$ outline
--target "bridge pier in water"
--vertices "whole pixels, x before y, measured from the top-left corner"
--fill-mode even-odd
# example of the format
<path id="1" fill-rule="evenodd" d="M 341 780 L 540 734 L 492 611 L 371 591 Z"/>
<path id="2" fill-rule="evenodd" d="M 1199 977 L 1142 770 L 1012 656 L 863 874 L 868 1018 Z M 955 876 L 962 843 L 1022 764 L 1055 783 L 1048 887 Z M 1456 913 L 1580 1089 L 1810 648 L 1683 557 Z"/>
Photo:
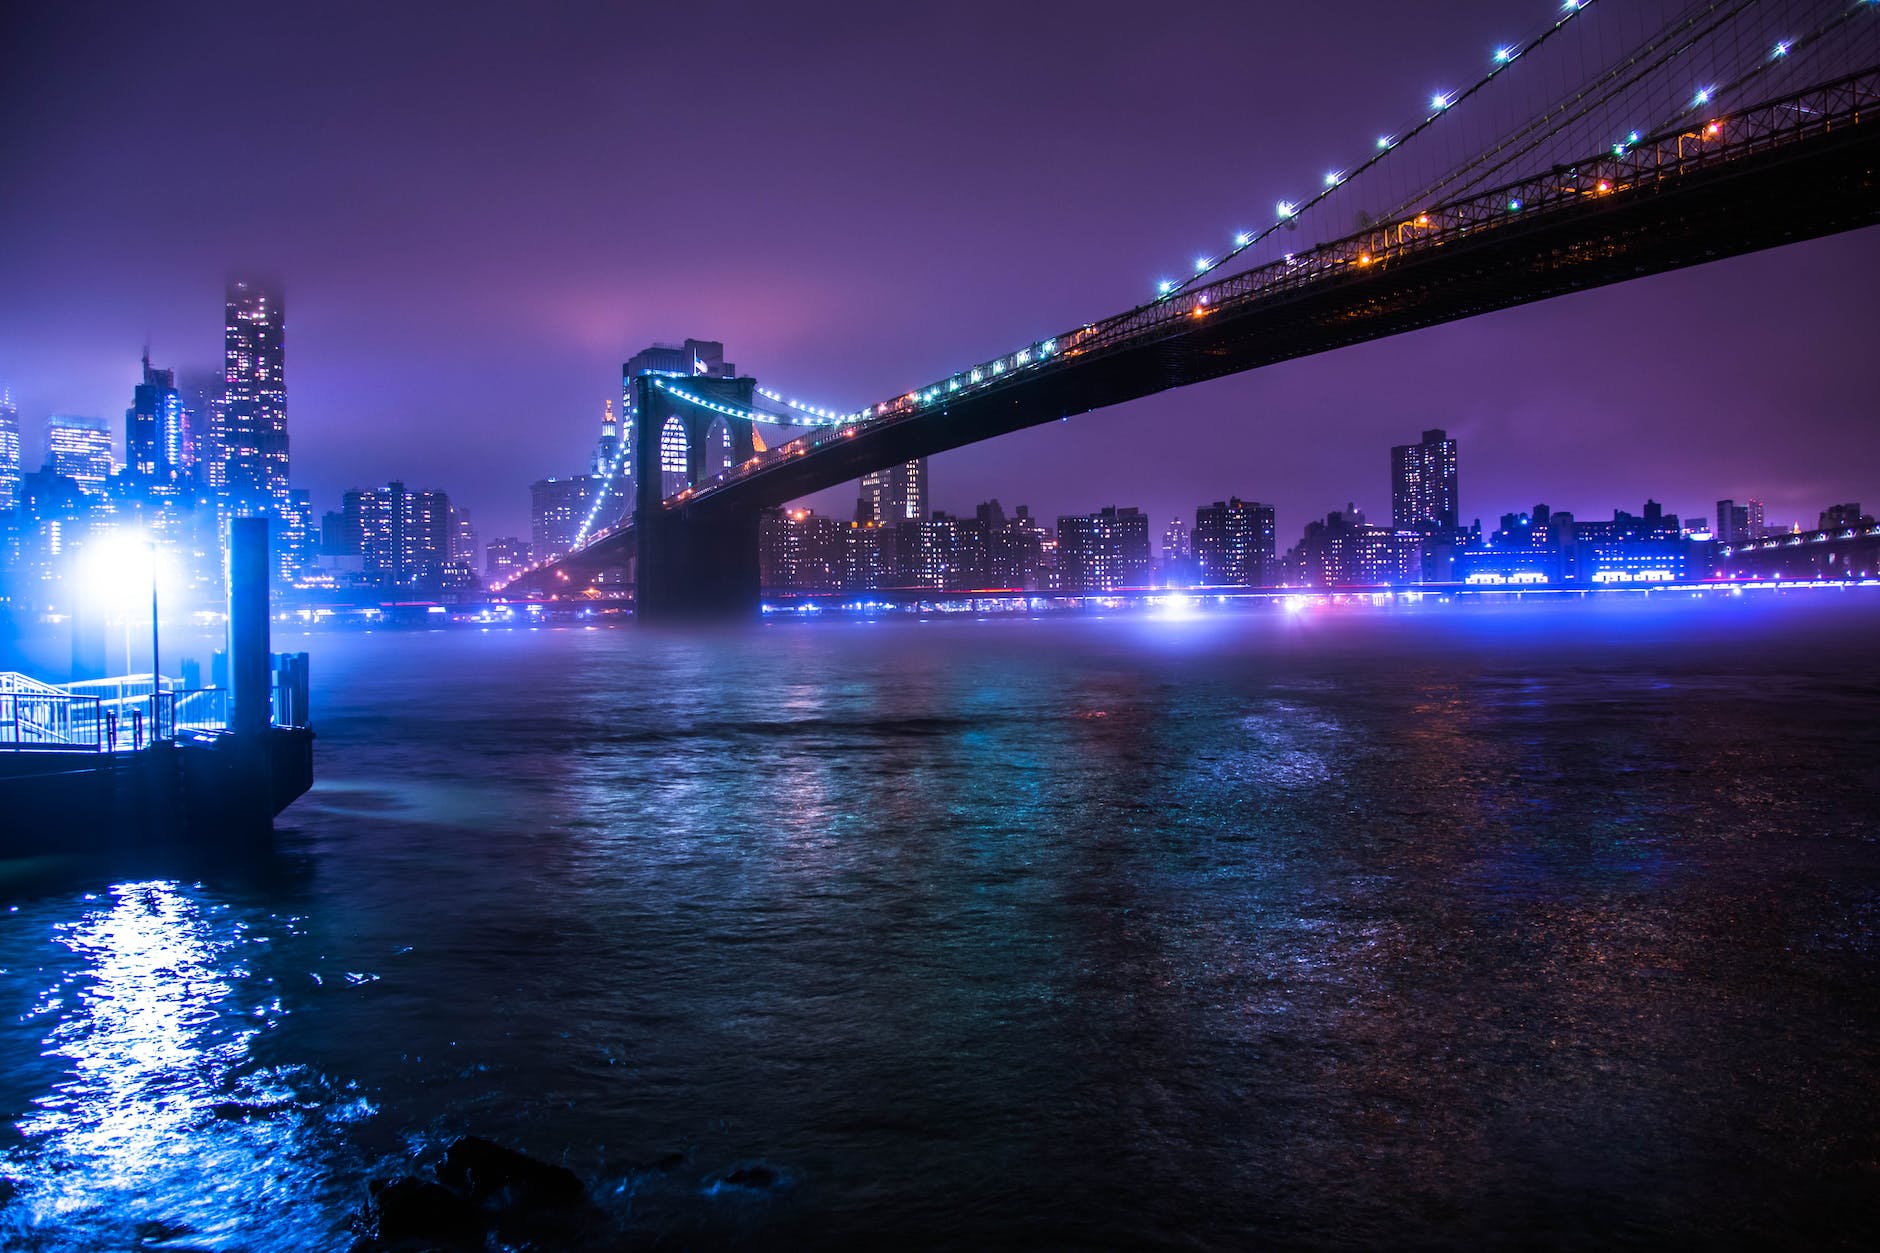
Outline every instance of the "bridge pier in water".
<path id="1" fill-rule="evenodd" d="M 722 422 L 729 437 L 730 464 L 738 465 L 755 454 L 754 432 L 748 422 L 731 421 L 705 407 L 680 400 L 645 375 L 634 379 L 636 420 L 633 429 L 635 476 L 635 612 L 641 620 L 756 617 L 760 608 L 759 511 L 718 505 L 703 507 L 665 503 L 663 447 L 669 427 L 684 435 L 686 484 L 697 485 L 717 470 L 713 431 Z M 748 412 L 754 399 L 755 379 L 695 377 L 683 379 L 683 391 L 698 398 Z"/>

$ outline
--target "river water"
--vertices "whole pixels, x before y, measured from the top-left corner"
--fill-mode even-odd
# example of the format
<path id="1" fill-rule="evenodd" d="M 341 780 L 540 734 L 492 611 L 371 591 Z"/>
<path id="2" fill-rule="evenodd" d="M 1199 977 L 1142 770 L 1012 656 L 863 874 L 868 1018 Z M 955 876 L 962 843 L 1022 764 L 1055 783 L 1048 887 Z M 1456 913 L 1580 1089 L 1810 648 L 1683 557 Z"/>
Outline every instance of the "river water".
<path id="1" fill-rule="evenodd" d="M 454 1134 L 477 1132 L 577 1170 L 597 1196 L 620 1247 L 1052 1247 L 1860 1245 L 1880 1219 L 1880 605 L 1852 592 L 1778 600 L 1278 610 L 1217 615 L 790 622 L 684 635 L 632 629 L 277 635 L 276 646 L 313 652 L 319 785 L 282 817 L 275 854 L 238 866 L 14 864 L 0 889 L 0 1248 L 342 1249 L 368 1178 L 425 1166 Z M 725 1173 L 757 1163 L 775 1171 L 774 1187 L 727 1186 Z"/>

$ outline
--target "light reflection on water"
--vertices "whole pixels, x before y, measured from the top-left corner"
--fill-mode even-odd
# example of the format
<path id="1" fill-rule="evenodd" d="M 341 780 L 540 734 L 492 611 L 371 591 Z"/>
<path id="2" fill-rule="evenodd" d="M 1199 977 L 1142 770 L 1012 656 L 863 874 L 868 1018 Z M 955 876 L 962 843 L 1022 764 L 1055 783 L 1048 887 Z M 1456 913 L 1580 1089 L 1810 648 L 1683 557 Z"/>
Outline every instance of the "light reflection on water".
<path id="1" fill-rule="evenodd" d="M 253 1037 L 278 1027 L 285 1011 L 271 979 L 259 980 L 243 965 L 245 952 L 274 941 L 173 881 L 117 883 L 102 895 L 89 895 L 77 918 L 54 925 L 51 945 L 66 956 L 39 969 L 49 981 L 20 1024 L 43 1032 L 41 1060 L 53 1068 L 48 1089 L 15 1122 L 22 1140 L 0 1164 L 17 1193 L 0 1215 L 0 1246 L 37 1250 L 92 1248 L 132 1240 L 200 1248 L 328 1248 L 335 1238 L 283 1199 L 314 1199 L 325 1191 L 319 1136 L 330 1127 L 371 1111 L 364 1099 L 303 1084 L 316 1099 L 304 1099 L 286 1073 L 257 1067 L 250 1056 Z"/>
<path id="2" fill-rule="evenodd" d="M 0 1173 L 19 1183 L 0 1220 L 0 1247 L 127 1247 L 143 1231 L 194 1248 L 330 1247 L 372 1175 L 424 1158 L 451 1134 L 477 1131 L 578 1170 L 633 1237 L 689 1246 L 891 1242 L 942 1247 L 1559 1244 L 1837 1241 L 1875 1220 L 1880 1002 L 1880 778 L 1854 748 L 1880 737 L 1880 604 L 1853 618 L 1660 606 L 1635 614 L 1588 605 L 1503 613 L 1196 615 L 1188 620 L 794 623 L 745 632 L 314 636 L 321 782 L 283 820 L 284 883 L 142 881 L 30 898 L 0 928 Z M 718 1187 L 725 1169 L 758 1159 L 792 1182 L 770 1194 Z"/>

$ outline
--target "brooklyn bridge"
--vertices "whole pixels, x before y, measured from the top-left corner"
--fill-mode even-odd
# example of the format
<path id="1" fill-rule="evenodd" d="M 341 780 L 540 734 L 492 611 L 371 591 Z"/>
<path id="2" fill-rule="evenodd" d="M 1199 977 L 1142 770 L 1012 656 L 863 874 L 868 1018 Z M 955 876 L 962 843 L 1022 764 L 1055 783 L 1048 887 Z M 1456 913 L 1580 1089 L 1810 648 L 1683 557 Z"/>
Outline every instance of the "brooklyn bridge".
<path id="1" fill-rule="evenodd" d="M 1599 31 L 1596 0 L 1582 0 L 1522 43 L 1498 47 L 1474 84 L 1434 96 L 1402 132 L 1382 134 L 1358 162 L 1329 172 L 1311 196 L 1273 206 L 1265 227 L 1234 233 L 1231 245 L 1197 258 L 1132 308 L 1024 343 L 863 407 L 830 409 L 783 399 L 754 380 L 645 372 L 629 380 L 627 454 L 638 468 L 630 510 L 520 574 L 505 589 L 510 595 L 577 595 L 601 581 L 632 588 L 642 618 L 753 614 L 759 602 L 758 526 L 762 511 L 889 466 L 1185 385 L 1432 326 L 1880 222 L 1880 2 L 1692 4 L 1638 42 Z M 1470 112 L 1491 141 L 1460 147 L 1453 119 Z M 1597 66 L 1590 76 L 1563 76 L 1562 66 Z M 1659 368 L 1643 353 L 1635 368 Z"/>

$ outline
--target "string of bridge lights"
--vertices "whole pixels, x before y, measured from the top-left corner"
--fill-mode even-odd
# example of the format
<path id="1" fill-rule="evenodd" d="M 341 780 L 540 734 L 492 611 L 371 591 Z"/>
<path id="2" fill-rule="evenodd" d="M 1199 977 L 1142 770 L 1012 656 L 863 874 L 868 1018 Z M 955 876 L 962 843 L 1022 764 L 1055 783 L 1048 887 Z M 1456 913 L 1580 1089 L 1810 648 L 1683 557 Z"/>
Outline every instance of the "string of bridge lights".
<path id="1" fill-rule="evenodd" d="M 1305 201 L 1278 201 L 1274 222 L 1262 230 L 1237 232 L 1232 247 L 1218 257 L 1198 256 L 1192 273 L 1179 280 L 1161 280 L 1154 299 L 1120 316 L 1125 317 L 1170 300 L 1256 246 L 1338 191 L 1347 182 L 1377 165 L 1562 30 L 1592 7 L 1596 0 L 1563 0 L 1559 17 L 1537 35 L 1523 42 L 1498 46 L 1492 54 L 1490 68 L 1466 88 L 1431 95 L 1428 115 L 1405 132 L 1379 135 L 1374 152 L 1351 170 L 1335 169 L 1325 174 L 1323 186 Z M 911 391 L 889 403 L 846 412 L 811 404 L 759 386 L 757 394 L 796 413 L 791 416 L 730 405 L 693 393 L 660 377 L 653 384 L 678 400 L 734 420 L 788 425 L 843 426 L 888 413 L 903 404 L 928 405 L 948 394 L 991 381 L 1011 369 L 1044 362 L 1057 348 L 1056 339 L 1041 341 L 984 365 L 955 373 L 945 383 Z M 1804 38 L 1779 40 L 1756 73 L 1764 71 L 1827 32 L 1825 27 Z M 1717 85 L 1700 87 L 1678 117 L 1706 108 L 1720 94 Z M 1634 130 L 1612 148 L 1616 156 L 1624 157 L 1630 147 L 1641 142 L 1641 132 Z M 1863 8 L 1880 8 L 1880 0 L 1857 0 L 1832 26 Z M 1520 210 L 1520 200 L 1510 201 L 1510 210 Z M 598 501 L 588 526 L 599 509 Z"/>
<path id="2" fill-rule="evenodd" d="M 1863 9 L 1872 11 L 1880 9 L 1880 0 L 1855 0 L 1841 13 L 1805 36 L 1778 40 L 1760 63 L 1727 85 L 1710 84 L 1698 88 L 1688 103 L 1676 111 L 1662 128 L 1681 124 L 1685 118 L 1706 109 L 1723 93 L 1736 90 L 1786 60 L 1795 52 L 1823 38 Z M 1644 138 L 1639 130 L 1633 130 L 1612 146 L 1612 155 L 1621 159 Z M 1706 137 L 1715 137 L 1721 130 L 1720 122 L 1713 120 L 1703 129 Z"/>
<path id="3" fill-rule="evenodd" d="M 1293 225 L 1298 217 L 1336 192 L 1343 184 L 1380 163 L 1451 110 L 1455 106 L 1482 89 L 1522 57 L 1534 51 L 1590 8 L 1595 0 L 1564 0 L 1561 15 L 1546 29 L 1525 43 L 1505 44 L 1495 48 L 1490 69 L 1466 89 L 1435 93 L 1430 99 L 1430 114 L 1403 134 L 1385 133 L 1376 139 L 1376 151 L 1351 170 L 1335 169 L 1326 173 L 1321 189 L 1304 201 L 1280 200 L 1276 205 L 1276 221 L 1262 230 L 1237 232 L 1232 247 L 1218 257 L 1205 255 L 1196 258 L 1193 273 L 1179 280 L 1163 279 L 1157 285 L 1156 302 L 1168 300 L 1254 247 L 1279 230 Z"/>
<path id="4" fill-rule="evenodd" d="M 870 411 L 842 414 L 816 409 L 781 399 L 776 393 L 761 388 L 756 389 L 766 397 L 802 410 L 811 416 L 797 419 L 727 404 L 701 396 L 656 377 L 653 386 L 681 401 L 736 420 L 762 423 L 832 426 L 848 424 L 867 416 Z"/>

